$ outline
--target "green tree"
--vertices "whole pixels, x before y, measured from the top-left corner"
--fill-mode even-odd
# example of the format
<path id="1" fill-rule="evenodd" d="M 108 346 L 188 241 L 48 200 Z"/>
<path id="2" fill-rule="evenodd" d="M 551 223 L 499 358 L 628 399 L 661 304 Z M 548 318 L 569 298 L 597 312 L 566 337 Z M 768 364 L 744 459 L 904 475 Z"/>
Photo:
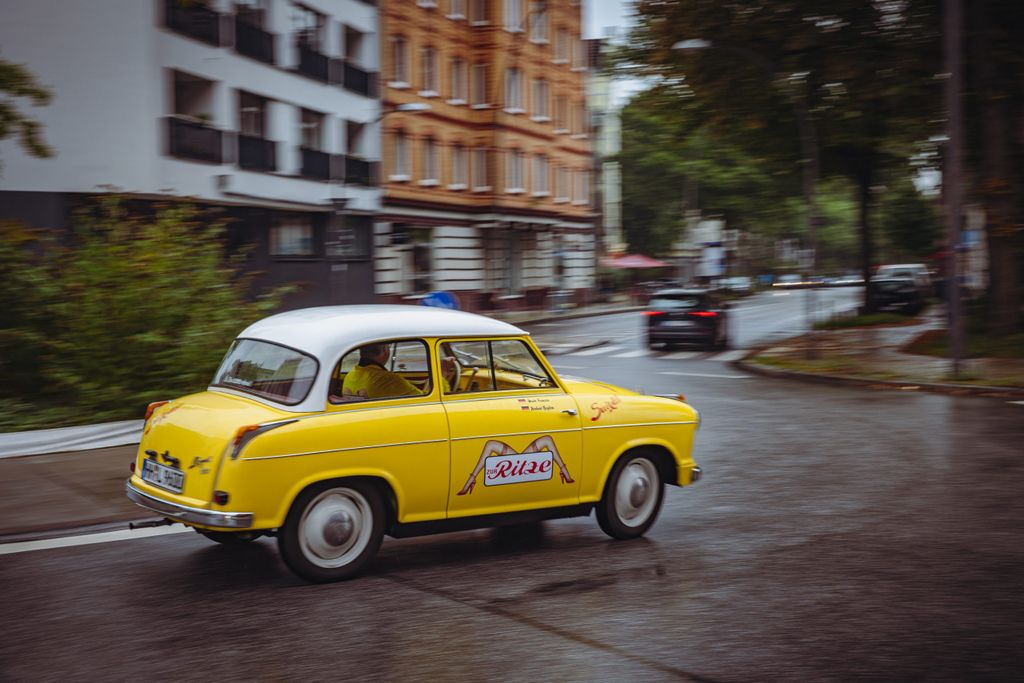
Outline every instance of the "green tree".
<path id="1" fill-rule="evenodd" d="M 38 84 L 32 74 L 22 65 L 0 60 L 0 140 L 15 137 L 22 148 L 30 155 L 41 158 L 53 157 L 53 150 L 42 138 L 42 126 L 39 122 L 23 113 L 19 107 L 19 101 L 25 99 L 35 106 L 44 106 L 49 104 L 52 98 L 52 91 Z"/>
<path id="2" fill-rule="evenodd" d="M 0 268 L 13 277 L 0 281 L 0 372 L 5 378 L 0 394 L 9 420 L 31 421 L 29 415 L 65 422 L 138 416 L 148 402 L 205 388 L 231 339 L 248 324 L 277 308 L 288 288 L 281 288 L 252 298 L 250 277 L 241 272 L 243 253 L 227 257 L 223 225 L 205 222 L 195 208 L 177 204 L 133 208 L 122 198 L 105 196 L 77 210 L 69 245 L 61 247 L 51 233 L 31 233 L 8 223 L 0 236 Z"/>

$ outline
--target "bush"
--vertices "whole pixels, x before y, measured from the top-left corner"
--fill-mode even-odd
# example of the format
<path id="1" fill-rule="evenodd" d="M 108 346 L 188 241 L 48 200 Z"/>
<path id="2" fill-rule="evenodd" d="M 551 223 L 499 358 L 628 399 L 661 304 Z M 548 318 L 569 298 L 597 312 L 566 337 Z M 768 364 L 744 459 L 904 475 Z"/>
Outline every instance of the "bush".
<path id="1" fill-rule="evenodd" d="M 251 276 L 241 272 L 244 253 L 225 257 L 224 225 L 205 223 L 194 208 L 178 204 L 149 205 L 143 209 L 131 209 L 122 198 L 106 196 L 76 211 L 68 246 L 59 244 L 52 233 L 35 232 L 6 223 L 0 232 L 0 270 L 10 274 L 0 286 L 4 312 L 0 313 L 0 371 L 6 379 L 0 391 L 0 400 L 16 414 L 15 423 L 32 423 L 33 405 L 56 422 L 67 423 L 138 417 L 148 402 L 205 388 L 232 338 L 248 324 L 277 308 L 289 288 L 280 288 L 252 299 Z M 0 428 L 17 427 L 0 422 Z"/>

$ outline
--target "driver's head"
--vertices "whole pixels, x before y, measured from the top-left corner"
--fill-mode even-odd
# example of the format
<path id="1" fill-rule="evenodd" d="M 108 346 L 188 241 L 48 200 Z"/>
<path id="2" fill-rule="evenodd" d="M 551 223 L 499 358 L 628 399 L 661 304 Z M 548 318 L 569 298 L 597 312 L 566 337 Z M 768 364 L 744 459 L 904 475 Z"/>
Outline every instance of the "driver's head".
<path id="1" fill-rule="evenodd" d="M 385 343 L 371 343 L 360 348 L 360 364 L 377 363 L 382 364 L 386 363 L 389 357 L 390 349 L 390 345 Z"/>

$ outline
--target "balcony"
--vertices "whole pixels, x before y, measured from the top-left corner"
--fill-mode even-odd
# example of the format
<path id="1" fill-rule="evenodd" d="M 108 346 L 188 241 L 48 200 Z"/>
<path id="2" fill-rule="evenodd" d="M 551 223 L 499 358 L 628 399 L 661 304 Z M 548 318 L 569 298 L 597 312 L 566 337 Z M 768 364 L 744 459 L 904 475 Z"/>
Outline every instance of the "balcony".
<path id="1" fill-rule="evenodd" d="M 370 161 L 347 155 L 337 155 L 343 172 L 335 176 L 343 179 L 346 184 L 353 185 L 373 186 L 377 184 L 377 162 Z"/>
<path id="2" fill-rule="evenodd" d="M 244 169 L 256 171 L 273 172 L 277 171 L 276 160 L 276 145 L 274 141 L 264 139 L 260 137 L 242 134 L 238 134 L 238 166 Z"/>
<path id="3" fill-rule="evenodd" d="M 311 149 L 304 147 L 300 147 L 301 159 L 301 164 L 300 175 L 306 178 L 326 181 L 330 179 L 331 175 L 331 156 L 327 153 Z"/>
<path id="4" fill-rule="evenodd" d="M 217 164 L 223 163 L 223 153 L 222 132 L 203 123 L 175 116 L 165 118 L 168 125 L 168 146 L 167 153 L 171 156 L 189 160 Z"/>
<path id="5" fill-rule="evenodd" d="M 274 42 L 274 35 L 246 22 L 242 18 L 235 16 L 235 48 L 238 53 L 265 63 L 273 65 L 275 61 Z"/>
<path id="6" fill-rule="evenodd" d="M 342 83 L 345 88 L 359 94 L 372 97 L 376 97 L 376 74 L 365 71 L 346 61 L 342 63 L 343 74 Z"/>
<path id="7" fill-rule="evenodd" d="M 220 47 L 222 34 L 220 24 L 221 14 L 196 3 L 186 3 L 181 0 L 165 0 L 165 21 L 168 28 L 178 33 L 206 43 L 216 47 Z"/>
<path id="8" fill-rule="evenodd" d="M 297 44 L 299 55 L 299 63 L 297 67 L 297 71 L 304 75 L 324 83 L 327 83 L 329 79 L 329 58 L 321 53 L 302 43 Z"/>

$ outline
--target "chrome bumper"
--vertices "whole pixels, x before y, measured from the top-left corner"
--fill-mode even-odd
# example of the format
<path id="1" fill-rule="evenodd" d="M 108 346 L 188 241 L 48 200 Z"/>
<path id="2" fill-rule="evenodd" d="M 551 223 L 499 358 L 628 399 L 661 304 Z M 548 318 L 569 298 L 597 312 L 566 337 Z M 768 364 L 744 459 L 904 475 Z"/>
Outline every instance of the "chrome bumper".
<path id="1" fill-rule="evenodd" d="M 691 470 L 691 475 L 690 484 L 695 483 L 701 479 L 703 472 L 700 466 L 694 466 Z"/>
<path id="2" fill-rule="evenodd" d="M 232 528 L 251 528 L 254 514 L 245 512 L 221 512 L 196 508 L 178 504 L 154 497 L 139 490 L 127 480 L 126 485 L 126 495 L 131 501 L 144 508 L 181 522 L 192 523 L 213 527 Z"/>

